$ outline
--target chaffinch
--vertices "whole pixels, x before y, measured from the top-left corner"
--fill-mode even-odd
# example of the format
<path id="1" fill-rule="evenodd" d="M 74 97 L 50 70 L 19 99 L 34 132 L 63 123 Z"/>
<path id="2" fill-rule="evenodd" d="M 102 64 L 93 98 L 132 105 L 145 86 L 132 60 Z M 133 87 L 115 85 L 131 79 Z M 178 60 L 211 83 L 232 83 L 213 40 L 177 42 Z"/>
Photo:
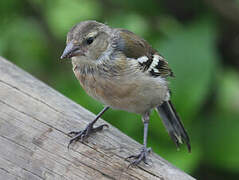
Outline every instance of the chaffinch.
<path id="1" fill-rule="evenodd" d="M 173 76 L 173 73 L 165 59 L 143 39 L 128 30 L 116 28 L 112 28 L 104 24 L 94 21 L 83 21 L 73 27 L 67 35 L 67 45 L 60 59 L 71 58 L 73 66 L 74 73 L 83 88 L 89 95 L 103 103 L 105 107 L 92 122 L 90 122 L 84 130 L 76 132 L 77 131 L 70 132 L 72 138 L 69 143 L 68 148 L 71 143 L 79 140 L 84 141 L 91 133 L 102 130 L 105 124 L 98 127 L 93 127 L 94 123 L 100 118 L 102 114 L 110 108 L 118 109 L 140 114 L 144 125 L 144 134 L 143 147 L 139 154 L 127 157 L 132 160 L 130 165 L 137 165 L 142 161 L 147 164 L 147 157 L 151 149 L 147 147 L 147 139 L 150 110 L 156 109 L 162 119 L 164 125 L 172 139 L 178 148 L 180 143 L 186 143 L 189 151 L 191 150 L 189 138 L 185 129 L 170 100 L 170 96 L 167 79 L 168 76 Z"/>

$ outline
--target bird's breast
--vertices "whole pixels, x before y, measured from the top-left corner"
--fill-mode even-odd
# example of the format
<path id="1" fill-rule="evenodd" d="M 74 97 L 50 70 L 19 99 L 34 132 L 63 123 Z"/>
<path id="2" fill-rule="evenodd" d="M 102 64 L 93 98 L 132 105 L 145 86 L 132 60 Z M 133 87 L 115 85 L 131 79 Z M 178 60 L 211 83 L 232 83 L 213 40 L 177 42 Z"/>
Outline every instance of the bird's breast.
<path id="1" fill-rule="evenodd" d="M 106 78 L 101 76 L 96 73 L 82 74 L 76 67 L 74 70 L 75 75 L 79 81 L 82 87 L 87 93 L 87 94 L 100 101 L 104 104 L 109 106 L 115 109 L 119 109 L 124 110 L 131 112 L 142 114 L 159 105 L 166 96 L 168 90 L 166 86 L 161 83 L 156 81 L 151 78 L 145 79 L 141 77 L 140 78 L 130 77 L 116 77 Z"/>

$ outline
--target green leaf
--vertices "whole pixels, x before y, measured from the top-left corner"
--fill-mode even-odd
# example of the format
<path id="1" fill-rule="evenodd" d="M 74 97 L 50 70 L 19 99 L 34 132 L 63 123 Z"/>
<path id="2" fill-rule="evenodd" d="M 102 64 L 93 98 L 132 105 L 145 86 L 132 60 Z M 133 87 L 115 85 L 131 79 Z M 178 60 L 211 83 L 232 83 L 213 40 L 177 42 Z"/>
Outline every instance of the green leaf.
<path id="1" fill-rule="evenodd" d="M 84 20 L 92 20 L 97 19 L 100 13 L 100 6 L 98 2 L 99 1 L 91 0 L 86 1 L 84 0 L 70 0 L 72 1 L 64 0 L 50 0 L 52 1 L 47 1 L 48 5 L 46 9 L 45 8 L 46 12 L 48 23 L 51 29 L 55 32 L 57 36 L 61 37 L 65 37 L 67 32 L 76 24 Z"/>
<path id="2" fill-rule="evenodd" d="M 149 27 L 148 26 L 147 22 L 144 17 L 138 14 L 134 13 L 128 13 L 130 14 L 122 13 L 123 12 L 116 14 L 112 16 L 112 17 L 107 20 L 108 24 L 113 27 L 124 28 L 129 30 L 133 32 L 138 35 L 142 36 L 147 32 Z"/>
<path id="3" fill-rule="evenodd" d="M 221 168 L 226 169 L 232 172 L 233 171 L 237 173 L 239 172 L 239 160 L 238 156 L 239 148 L 239 142 L 238 144 L 239 134 L 238 132 L 239 128 L 239 121 L 238 119 L 239 115 L 238 111 L 239 107 L 239 96 L 238 92 L 239 86 L 239 82 L 238 73 L 232 70 L 228 70 L 221 73 L 218 77 L 218 93 L 216 101 L 216 105 L 215 109 L 212 113 L 204 122 L 203 128 L 205 156 L 205 161 L 212 166 Z"/>
<path id="4" fill-rule="evenodd" d="M 224 71 L 224 72 L 219 74 L 218 78 L 219 84 L 217 102 L 218 107 L 221 110 L 234 113 L 237 112 L 238 112 L 239 106 L 239 95 L 238 91 L 239 87 L 239 80 L 238 73 L 232 70 L 227 70 L 229 71 Z"/>
<path id="5" fill-rule="evenodd" d="M 239 113 L 232 113 L 220 111 L 216 111 L 208 120 L 204 126 L 204 137 L 205 161 L 213 167 L 217 167 L 229 170 L 230 171 L 239 172 L 239 160 L 238 156 L 239 148 L 239 142 L 238 144 L 239 134 L 238 132 L 239 128 L 239 120 L 238 122 Z"/>
<path id="6" fill-rule="evenodd" d="M 213 73 L 216 73 L 215 67 L 216 65 L 215 61 L 217 57 L 216 57 L 214 40 L 216 32 L 213 27 L 211 22 L 205 21 L 199 21 L 198 23 L 194 24 L 184 27 L 178 26 L 174 26 L 170 23 L 169 30 L 165 27 L 163 29 L 168 36 L 168 39 L 164 41 L 157 45 L 159 52 L 168 60 L 169 64 L 173 71 L 176 77 L 171 80 L 172 99 L 183 119 L 189 119 L 193 120 L 193 118 L 199 111 L 210 89 L 210 85 L 212 81 Z"/>

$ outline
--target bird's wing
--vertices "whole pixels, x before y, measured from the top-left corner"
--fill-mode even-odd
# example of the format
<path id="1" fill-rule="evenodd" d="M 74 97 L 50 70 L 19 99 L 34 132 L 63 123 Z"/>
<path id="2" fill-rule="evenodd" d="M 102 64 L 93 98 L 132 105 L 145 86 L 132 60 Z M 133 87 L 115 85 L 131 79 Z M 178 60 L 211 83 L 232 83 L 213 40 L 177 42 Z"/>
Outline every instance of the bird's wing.
<path id="1" fill-rule="evenodd" d="M 154 49 L 143 39 L 131 32 L 127 30 L 123 29 L 118 29 L 118 38 L 113 43 L 114 48 L 117 48 L 117 50 L 122 51 L 125 56 L 129 59 L 132 59 L 137 60 L 140 65 L 142 69 L 142 71 L 147 72 L 154 77 L 160 76 L 163 77 L 173 76 L 173 73 L 169 66 L 167 61 Z"/>

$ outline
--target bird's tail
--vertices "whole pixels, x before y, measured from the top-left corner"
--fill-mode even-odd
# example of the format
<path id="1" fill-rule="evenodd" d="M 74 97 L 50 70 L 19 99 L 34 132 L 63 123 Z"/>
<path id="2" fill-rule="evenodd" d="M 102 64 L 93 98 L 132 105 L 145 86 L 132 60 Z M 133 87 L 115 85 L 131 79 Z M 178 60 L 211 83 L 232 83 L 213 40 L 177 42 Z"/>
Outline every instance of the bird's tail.
<path id="1" fill-rule="evenodd" d="M 181 144 L 186 143 L 187 147 L 189 152 L 191 152 L 190 140 L 184 127 L 172 104 L 171 101 L 164 101 L 163 104 L 162 104 L 156 108 L 159 114 L 162 119 L 163 123 L 167 130 L 170 136 L 175 143 L 178 149 L 180 143 Z"/>

